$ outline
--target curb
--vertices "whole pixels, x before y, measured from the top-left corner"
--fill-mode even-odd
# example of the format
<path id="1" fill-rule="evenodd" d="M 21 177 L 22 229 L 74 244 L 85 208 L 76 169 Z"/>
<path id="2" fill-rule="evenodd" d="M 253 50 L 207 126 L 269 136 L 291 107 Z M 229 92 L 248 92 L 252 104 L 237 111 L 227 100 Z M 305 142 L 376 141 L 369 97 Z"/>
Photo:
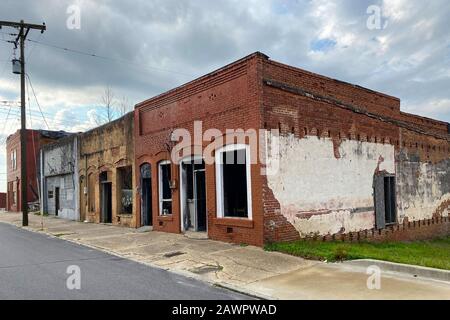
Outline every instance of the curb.
<path id="1" fill-rule="evenodd" d="M 139 264 L 175 274 L 176 275 L 182 276 L 202 282 L 222 289 L 226 289 L 237 293 L 249 296 L 249 297 L 261 300 L 274 300 L 273 297 L 268 296 L 230 284 L 222 282 L 218 282 L 207 280 L 186 270 L 172 270 L 168 268 L 163 267 L 147 262 L 141 261 L 104 248 L 89 244 L 84 243 L 80 241 L 73 239 L 67 239 L 63 237 L 58 237 L 44 230 L 40 230 L 30 226 L 26 227 L 17 226 L 13 223 L 2 221 L 0 221 L 2 223 L 14 226 L 19 229 L 47 236 L 51 238 L 57 239 L 88 248 L 100 251 L 107 254 L 123 259 L 129 260 Z"/>
<path id="2" fill-rule="evenodd" d="M 439 281 L 450 282 L 450 271 L 448 270 L 438 269 L 414 265 L 410 265 L 379 260 L 369 259 L 363 259 L 359 260 L 348 261 L 341 263 L 345 266 L 351 266 L 362 267 L 366 268 L 370 266 L 376 266 L 381 267 L 382 271 L 389 272 L 401 273 L 416 278 L 420 277 Z"/>

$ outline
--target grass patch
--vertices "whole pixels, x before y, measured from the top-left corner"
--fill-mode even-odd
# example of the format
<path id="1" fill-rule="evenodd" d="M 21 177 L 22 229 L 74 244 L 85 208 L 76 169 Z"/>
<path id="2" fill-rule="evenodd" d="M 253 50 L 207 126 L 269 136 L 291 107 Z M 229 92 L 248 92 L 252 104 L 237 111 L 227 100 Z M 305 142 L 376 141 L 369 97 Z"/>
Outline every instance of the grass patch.
<path id="1" fill-rule="evenodd" d="M 287 243 L 273 243 L 265 246 L 266 251 L 277 251 L 309 259 L 333 262 L 346 260 L 367 259 L 374 259 L 406 264 L 416 265 L 435 268 L 450 270 L 450 237 L 427 241 L 370 243 L 367 242 L 355 243 L 331 242 L 299 241 Z"/>

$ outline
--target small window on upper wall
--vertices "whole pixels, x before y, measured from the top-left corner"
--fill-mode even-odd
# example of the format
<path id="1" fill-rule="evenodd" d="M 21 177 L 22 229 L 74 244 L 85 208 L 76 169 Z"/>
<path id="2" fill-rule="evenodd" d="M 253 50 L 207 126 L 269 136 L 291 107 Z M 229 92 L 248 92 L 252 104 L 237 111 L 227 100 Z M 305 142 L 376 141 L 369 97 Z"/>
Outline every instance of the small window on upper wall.
<path id="1" fill-rule="evenodd" d="M 251 192 L 250 165 L 249 146 L 245 145 L 230 145 L 216 151 L 216 185 L 218 217 L 241 218 L 245 218 L 252 219 Z"/>
<path id="2" fill-rule="evenodd" d="M 171 178 L 171 165 L 170 161 L 163 161 L 159 163 L 159 171 L 158 169 L 159 177 L 159 214 L 163 216 L 170 215 L 172 214 L 172 201 Z"/>

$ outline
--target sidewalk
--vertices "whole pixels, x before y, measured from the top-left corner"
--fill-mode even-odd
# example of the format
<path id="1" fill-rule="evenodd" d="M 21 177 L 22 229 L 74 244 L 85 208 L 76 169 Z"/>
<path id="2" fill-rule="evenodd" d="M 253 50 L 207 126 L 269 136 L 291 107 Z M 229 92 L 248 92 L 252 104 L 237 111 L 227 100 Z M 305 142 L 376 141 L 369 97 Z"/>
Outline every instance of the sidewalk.
<path id="1" fill-rule="evenodd" d="M 403 275 L 387 274 L 382 276 L 382 290 L 368 290 L 366 283 L 368 277 L 363 269 L 340 265 L 306 260 L 279 253 L 267 252 L 259 248 L 248 246 L 242 246 L 209 240 L 195 239 L 180 235 L 157 232 L 141 232 L 137 230 L 98 224 L 91 224 L 68 221 L 52 217 L 44 217 L 44 231 L 41 227 L 41 217 L 30 214 L 28 230 L 47 233 L 52 236 L 94 248 L 125 258 L 221 286 L 259 297 L 273 299 L 450 299 L 450 283 L 412 278 Z M 21 215 L 16 213 L 0 213 L 0 222 L 21 226 Z"/>

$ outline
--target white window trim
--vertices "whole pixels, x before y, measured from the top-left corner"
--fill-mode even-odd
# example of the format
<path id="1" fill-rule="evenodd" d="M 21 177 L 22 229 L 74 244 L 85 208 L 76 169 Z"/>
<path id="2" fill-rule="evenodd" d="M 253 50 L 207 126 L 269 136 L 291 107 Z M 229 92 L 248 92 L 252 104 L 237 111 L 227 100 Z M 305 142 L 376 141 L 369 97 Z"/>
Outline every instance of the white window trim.
<path id="1" fill-rule="evenodd" d="M 163 202 L 168 202 L 170 201 L 172 204 L 172 212 L 173 210 L 173 197 L 171 197 L 171 200 L 167 200 L 163 200 L 162 195 L 163 197 L 162 174 L 162 165 L 169 165 L 172 163 L 168 160 L 164 160 L 158 163 L 158 178 L 159 200 L 158 198 L 159 204 L 159 216 L 165 216 L 167 215 L 163 215 Z M 172 214 L 173 214 L 173 212 L 169 213 Z M 171 174 L 173 174 L 172 171 Z"/>
<path id="2" fill-rule="evenodd" d="M 250 151 L 250 147 L 245 144 L 235 144 L 231 145 L 228 145 L 216 150 L 215 158 L 216 168 L 216 194 L 217 216 L 219 218 L 239 219 L 252 220 L 253 217 L 252 212 L 252 205 L 251 182 L 251 174 Z M 236 151 L 238 150 L 245 150 L 246 156 L 246 170 L 247 197 L 248 217 L 244 218 L 236 217 L 229 217 L 225 216 L 224 210 L 223 189 L 223 174 L 221 169 L 222 159 L 222 154 L 225 152 Z"/>

